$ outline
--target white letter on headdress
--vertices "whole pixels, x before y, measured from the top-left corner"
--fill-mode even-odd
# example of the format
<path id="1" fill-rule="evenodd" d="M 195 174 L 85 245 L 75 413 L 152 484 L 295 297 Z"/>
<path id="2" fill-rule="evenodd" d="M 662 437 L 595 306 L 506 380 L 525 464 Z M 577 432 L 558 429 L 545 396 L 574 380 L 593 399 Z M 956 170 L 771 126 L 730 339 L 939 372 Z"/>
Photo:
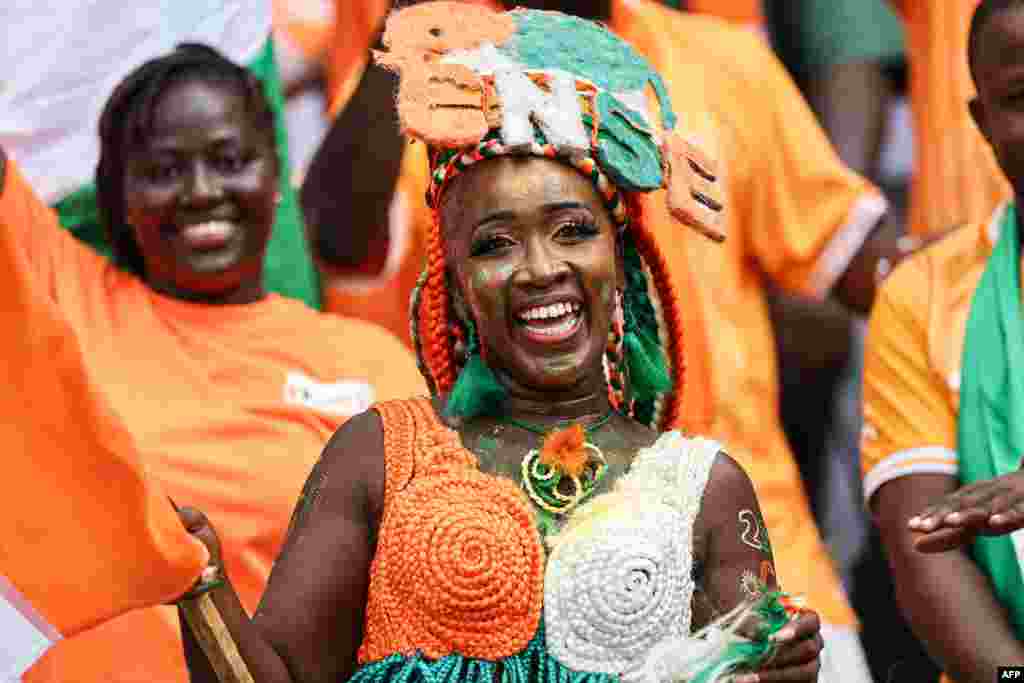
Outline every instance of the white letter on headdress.
<path id="1" fill-rule="evenodd" d="M 528 147 L 534 143 L 534 122 L 539 127 L 549 142 L 564 152 L 586 153 L 589 149 L 589 139 L 582 120 L 582 110 L 574 79 L 566 73 L 550 73 L 551 93 L 545 92 L 526 76 L 521 70 L 500 70 L 495 73 L 495 87 L 501 100 L 502 110 L 502 138 L 505 145 L 512 147 Z"/>

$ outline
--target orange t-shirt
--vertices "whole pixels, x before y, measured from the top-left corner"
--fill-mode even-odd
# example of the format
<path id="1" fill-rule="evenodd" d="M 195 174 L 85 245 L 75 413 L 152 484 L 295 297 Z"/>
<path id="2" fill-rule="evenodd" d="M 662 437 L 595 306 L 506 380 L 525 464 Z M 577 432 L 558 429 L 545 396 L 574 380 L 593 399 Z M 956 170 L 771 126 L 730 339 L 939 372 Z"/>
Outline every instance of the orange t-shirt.
<path id="1" fill-rule="evenodd" d="M 247 609 L 254 610 L 279 549 L 302 485 L 327 440 L 347 417 L 367 409 L 373 401 L 408 397 L 426 392 L 410 352 L 388 333 L 369 323 L 320 314 L 298 302 L 272 295 L 255 304 L 209 307 L 164 297 L 76 241 L 58 226 L 56 215 L 39 202 L 11 163 L 0 203 L 0 230 L 13 237 L 1 243 L 21 250 L 16 258 L 28 272 L 4 284 L 11 288 L 26 282 L 35 289 L 25 295 L 50 298 L 74 335 L 87 370 L 118 418 L 127 428 L 149 473 L 175 501 L 205 510 L 221 537 L 227 569 Z M 175 609 L 155 608 L 129 614 L 57 645 L 24 679 L 30 683 L 45 681 L 186 681 Z"/>
<path id="2" fill-rule="evenodd" d="M 821 296 L 833 285 L 885 209 L 884 199 L 867 182 L 843 166 L 799 92 L 763 40 L 750 32 L 713 18 L 678 12 L 650 0 L 615 0 L 611 27 L 640 50 L 663 75 L 683 128 L 703 122 L 710 111 L 721 131 L 726 172 L 729 239 L 719 246 L 697 236 L 668 217 L 660 192 L 645 200 L 646 218 L 659 235 L 676 282 L 685 282 L 684 269 L 691 269 L 697 291 L 682 290 L 681 297 L 698 296 L 706 319 L 716 420 L 709 435 L 723 442 L 752 477 L 776 550 L 780 584 L 806 596 L 829 623 L 849 627 L 856 623 L 809 510 L 800 475 L 780 425 L 774 341 L 764 291 L 766 277 L 792 291 Z M 340 282 L 328 283 L 324 291 L 327 309 L 388 324 L 388 320 L 406 320 L 408 295 L 425 258 L 425 239 L 430 218 L 423 201 L 428 177 L 423 144 L 409 145 L 400 188 L 407 206 L 399 209 L 392 227 L 403 236 L 405 256 L 398 258 L 386 277 L 365 281 L 359 291 Z"/>
<path id="3" fill-rule="evenodd" d="M 944 0 L 937 2 L 914 0 L 892 0 L 905 21 L 910 72 L 910 94 L 916 138 L 915 149 L 915 169 L 911 192 L 911 205 L 908 225 L 917 233 L 942 231 L 959 224 L 985 221 L 996 206 L 1013 194 L 996 162 L 991 149 L 973 122 L 966 103 L 976 94 L 967 63 L 967 43 L 970 21 L 979 0 Z"/>

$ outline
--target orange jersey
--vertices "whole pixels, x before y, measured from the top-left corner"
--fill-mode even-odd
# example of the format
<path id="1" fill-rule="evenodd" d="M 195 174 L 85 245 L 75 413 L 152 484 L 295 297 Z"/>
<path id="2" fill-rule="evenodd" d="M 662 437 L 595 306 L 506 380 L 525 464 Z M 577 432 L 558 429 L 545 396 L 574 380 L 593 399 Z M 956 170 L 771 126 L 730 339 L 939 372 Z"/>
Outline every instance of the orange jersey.
<path id="1" fill-rule="evenodd" d="M 946 238 L 904 261 L 884 282 L 872 312 L 865 361 L 864 396 L 865 423 L 862 438 L 862 461 L 865 497 L 869 501 L 881 486 L 895 478 L 920 473 L 958 474 L 956 449 L 961 365 L 966 325 L 975 291 L 997 241 L 1002 213 L 1000 208 L 990 220 L 961 227 Z"/>
<path id="2" fill-rule="evenodd" d="M 1 247 L 18 251 L 7 256 L 23 270 L 4 285 L 23 288 L 23 296 L 45 298 L 60 315 L 102 397 L 128 431 L 145 468 L 175 501 L 205 510 L 221 537 L 227 569 L 247 609 L 254 609 L 279 550 L 300 489 L 328 438 L 348 416 L 366 410 L 374 400 L 406 397 L 426 391 L 410 353 L 388 333 L 368 323 L 319 314 L 300 303 L 274 295 L 252 305 L 206 306 L 163 297 L 75 240 L 58 225 L 56 216 L 33 195 L 12 163 L 0 202 Z M 26 677 L 25 681 L 187 681 L 174 608 L 155 608 L 128 614 L 73 639 L 60 642 Z M 75 558 L 53 557 L 53 563 L 73 563 Z M 82 407 L 82 420 L 91 418 L 86 406 Z"/>
<path id="3" fill-rule="evenodd" d="M 728 239 L 721 246 L 695 236 L 669 217 L 661 192 L 644 198 L 645 218 L 659 235 L 687 316 L 708 318 L 697 331 L 687 326 L 687 345 L 708 348 L 710 367 L 689 368 L 687 381 L 699 383 L 703 373 L 711 387 L 691 386 L 690 395 L 712 392 L 716 417 L 708 435 L 722 441 L 752 476 L 773 539 L 780 583 L 789 590 L 808 595 L 810 605 L 832 624 L 849 627 L 856 623 L 810 513 L 798 470 L 778 419 L 778 385 L 773 335 L 764 294 L 765 276 L 792 291 L 823 296 L 839 276 L 885 209 L 884 199 L 869 184 L 842 165 L 792 81 L 766 45 L 756 34 L 713 18 L 678 12 L 648 0 L 615 0 L 611 28 L 639 49 L 664 77 L 683 129 L 701 124 L 710 112 L 721 130 L 727 182 Z M 402 196 L 391 227 L 405 250 L 384 277 L 366 279 L 356 287 L 340 280 L 325 284 L 326 309 L 381 322 L 393 328 L 406 325 L 409 292 L 424 262 L 427 230 L 431 216 L 423 201 L 429 175 L 422 143 L 408 147 L 399 189 Z M 698 300 L 687 307 L 690 295 Z"/>
<path id="4" fill-rule="evenodd" d="M 967 62 L 967 41 L 970 21 L 979 0 L 944 0 L 937 2 L 910 0 L 894 0 L 894 4 L 905 21 L 910 72 L 910 92 L 916 138 L 915 145 L 915 169 L 911 193 L 911 206 L 908 224 L 913 231 L 921 233 L 941 231 L 963 223 L 985 221 L 1000 202 L 1011 197 L 1012 192 L 997 164 L 991 149 L 974 124 L 966 104 L 975 93 Z"/>

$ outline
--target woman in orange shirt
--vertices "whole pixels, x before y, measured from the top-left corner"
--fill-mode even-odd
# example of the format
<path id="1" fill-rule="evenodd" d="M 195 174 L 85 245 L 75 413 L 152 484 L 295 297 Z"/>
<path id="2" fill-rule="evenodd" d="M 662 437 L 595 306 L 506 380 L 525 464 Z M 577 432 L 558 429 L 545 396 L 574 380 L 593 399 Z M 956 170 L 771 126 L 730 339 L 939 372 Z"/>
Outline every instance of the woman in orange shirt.
<path id="1" fill-rule="evenodd" d="M 0 247 L 15 268 L 5 270 L 3 288 L 39 303 L 61 319 L 103 401 L 124 427 L 146 468 L 173 499 L 204 506 L 225 533 L 225 558 L 245 604 L 254 607 L 285 534 L 291 506 L 323 445 L 340 424 L 378 399 L 421 393 L 424 387 L 411 354 L 388 333 L 368 323 L 319 314 L 301 303 L 268 293 L 263 287 L 263 260 L 276 212 L 278 171 L 270 110 L 253 75 L 207 47 L 190 45 L 142 65 L 114 90 L 101 119 L 101 155 L 97 175 L 98 196 L 116 260 L 112 264 L 60 229 L 54 213 L 35 197 L 13 161 L 8 163 L 0 197 Z M 58 643 L 26 676 L 25 681 L 187 681 L 175 610 L 155 608 L 126 615 L 78 637 Z M 83 421 L 93 414 L 89 406 L 81 406 Z M 33 457 L 63 457 L 59 451 Z"/>

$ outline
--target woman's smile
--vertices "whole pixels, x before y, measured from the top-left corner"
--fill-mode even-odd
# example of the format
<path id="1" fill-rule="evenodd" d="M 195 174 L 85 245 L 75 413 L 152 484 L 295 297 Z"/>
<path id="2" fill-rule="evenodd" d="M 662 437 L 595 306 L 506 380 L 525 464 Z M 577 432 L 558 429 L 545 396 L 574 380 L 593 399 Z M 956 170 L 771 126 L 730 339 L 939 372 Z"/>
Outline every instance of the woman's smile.
<path id="1" fill-rule="evenodd" d="M 565 346 L 566 342 L 574 341 L 574 337 L 583 330 L 585 314 L 581 303 L 573 300 L 562 300 L 551 303 L 540 303 L 529 306 L 516 315 L 514 321 L 514 329 L 518 329 L 529 341 L 537 344 Z"/>

